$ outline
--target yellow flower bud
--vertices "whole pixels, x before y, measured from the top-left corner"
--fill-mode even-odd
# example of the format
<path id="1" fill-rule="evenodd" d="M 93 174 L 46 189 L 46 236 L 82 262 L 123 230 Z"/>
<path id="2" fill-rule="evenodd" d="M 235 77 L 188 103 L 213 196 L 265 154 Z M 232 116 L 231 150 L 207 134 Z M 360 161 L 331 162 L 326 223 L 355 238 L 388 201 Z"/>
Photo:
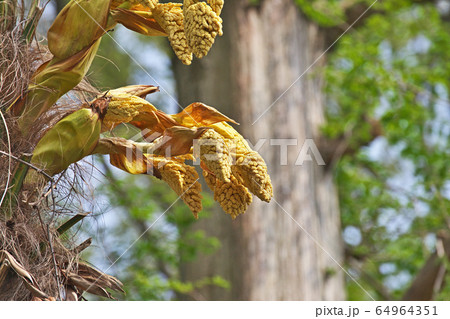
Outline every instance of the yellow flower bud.
<path id="1" fill-rule="evenodd" d="M 154 168 L 160 172 L 162 180 L 163 180 L 177 193 L 190 209 L 196 218 L 198 217 L 198 213 L 202 210 L 201 193 L 201 186 L 198 181 L 199 177 L 197 172 L 194 167 L 192 167 L 186 164 L 181 160 L 172 159 L 168 159 L 158 156 L 149 156 L 146 158 L 154 160 L 153 161 Z"/>
<path id="2" fill-rule="evenodd" d="M 186 1 L 183 10 L 185 16 L 184 25 L 187 42 L 188 45 L 194 54 L 199 58 L 206 56 L 212 46 L 217 35 L 222 35 L 222 20 L 218 14 L 209 6 L 203 2 L 199 2 L 192 4 L 192 1 Z"/>
<path id="3" fill-rule="evenodd" d="M 245 213 L 245 212 L 252 201 L 252 196 L 245 186 L 239 183 L 239 181 L 233 176 L 230 177 L 230 182 L 223 182 L 217 179 L 215 179 L 213 175 L 209 173 L 204 171 L 203 174 L 205 178 L 207 184 L 214 192 L 214 199 L 218 202 L 225 212 L 231 216 L 233 220 L 234 219 L 241 214 Z"/>
<path id="4" fill-rule="evenodd" d="M 121 87 L 103 92 L 100 96 L 106 95 L 109 96 L 114 96 L 120 94 L 130 94 L 144 99 L 147 95 L 152 93 L 159 92 L 159 88 L 158 86 L 148 85 L 130 85 L 122 87 Z"/>
<path id="5" fill-rule="evenodd" d="M 167 34 L 171 45 L 178 58 L 186 65 L 190 65 L 192 61 L 192 54 L 191 50 L 188 46 L 186 36 L 184 30 L 184 19 L 183 12 L 179 4 L 169 3 L 165 4 L 158 4 L 153 11 L 153 15 L 158 24 L 164 29 Z"/>
<path id="6" fill-rule="evenodd" d="M 126 123 L 131 121 L 137 116 L 144 113 L 150 113 L 157 110 L 152 104 L 145 100 L 139 97 L 130 94 L 124 93 L 120 93 L 112 96 L 111 97 L 103 123 L 103 130 L 109 130 L 121 123 Z"/>
<path id="7" fill-rule="evenodd" d="M 202 162 L 210 172 L 212 172 L 216 177 L 218 179 L 224 182 L 230 182 L 231 170 L 231 158 L 227 147 L 224 141 L 220 135 L 213 130 L 207 130 L 198 140 L 198 145 L 200 153 L 200 158 Z"/>
<path id="8" fill-rule="evenodd" d="M 232 166 L 233 175 L 237 177 L 240 181 L 243 184 L 255 195 L 263 201 L 269 202 L 273 195 L 273 191 L 270 177 L 267 172 L 267 167 L 262 157 L 256 151 L 252 151 L 244 155 L 237 158 L 235 165 Z"/>
<path id="9" fill-rule="evenodd" d="M 214 12 L 218 15 L 220 15 L 221 12 L 224 4 L 224 0 L 208 0 L 207 2 L 211 7 Z"/>

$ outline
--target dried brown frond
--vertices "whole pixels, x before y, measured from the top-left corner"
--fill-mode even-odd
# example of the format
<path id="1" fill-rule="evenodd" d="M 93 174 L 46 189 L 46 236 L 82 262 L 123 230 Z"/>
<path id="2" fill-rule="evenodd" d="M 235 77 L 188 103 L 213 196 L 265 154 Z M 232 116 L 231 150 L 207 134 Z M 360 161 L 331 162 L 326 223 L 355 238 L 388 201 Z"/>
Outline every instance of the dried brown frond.
<path id="1" fill-rule="evenodd" d="M 39 217 L 30 209 L 17 208 L 16 214 L 9 221 L 0 223 L 0 249 L 6 251 L 11 254 L 20 266 L 34 277 L 34 282 L 39 289 L 41 291 L 48 295 L 55 295 L 58 291 L 54 275 L 53 257 L 50 248 L 44 244 L 48 242 L 46 227 L 39 222 Z M 24 283 L 23 279 L 11 269 L 0 287 L 0 300 L 29 300 L 34 296 L 38 296 Z M 52 239 L 52 245 L 56 260 L 58 264 L 66 260 L 70 260 L 73 265 L 76 256 L 72 254 L 61 242 L 53 230 Z"/>
<path id="2" fill-rule="evenodd" d="M 34 299 L 49 300 L 60 298 L 60 288 L 67 288 L 71 297 L 75 296 L 70 292 L 83 290 L 75 287 L 69 287 L 69 279 L 65 274 L 74 274 L 86 280 L 84 274 L 78 271 L 87 268 L 79 265 L 79 251 L 73 248 L 77 246 L 73 235 L 69 234 L 63 238 L 57 233 L 57 227 L 74 214 L 86 195 L 79 191 L 84 186 L 83 182 L 91 172 L 83 172 L 74 166 L 70 172 L 54 177 L 54 190 L 42 174 L 36 173 L 41 179 L 20 189 L 18 193 L 6 195 L 0 207 L 0 251 L 4 251 L 8 258 L 0 258 L 0 300 L 30 300 Z M 26 138 L 21 134 L 16 122 L 16 118 L 7 111 L 13 102 L 25 93 L 32 75 L 40 65 L 51 57 L 46 47 L 35 42 L 27 44 L 21 40 L 20 28 L 12 27 L 2 31 L 0 38 L 0 110 L 4 120 L 0 116 L 0 200 L 6 187 L 10 190 L 14 183 L 14 173 L 20 165 L 26 168 L 27 164 L 20 164 L 19 159 L 25 159 L 23 154 L 29 154 L 46 131 L 62 118 L 93 98 L 99 93 L 85 79 L 74 89 L 57 102 L 57 104 L 35 121 L 30 129 L 30 135 Z M 105 274 L 96 284 L 108 289 L 120 291 L 120 284 Z M 23 270 L 22 274 L 30 274 L 33 279 L 33 285 L 17 273 L 17 269 Z M 10 265 L 12 259 L 16 262 L 16 270 Z M 29 172 L 35 170 L 28 166 Z"/>

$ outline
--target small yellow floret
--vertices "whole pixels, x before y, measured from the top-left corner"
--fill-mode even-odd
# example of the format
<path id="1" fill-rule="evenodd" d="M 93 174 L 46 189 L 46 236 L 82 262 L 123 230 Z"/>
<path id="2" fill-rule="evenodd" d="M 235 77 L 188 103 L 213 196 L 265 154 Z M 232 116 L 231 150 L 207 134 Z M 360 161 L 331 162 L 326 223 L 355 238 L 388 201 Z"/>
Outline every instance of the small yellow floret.
<path id="1" fill-rule="evenodd" d="M 175 53 L 180 60 L 186 65 L 190 65 L 192 61 L 192 54 L 191 50 L 188 46 L 186 36 L 184 30 L 184 18 L 182 8 L 181 10 L 180 5 L 172 3 L 165 4 L 158 4 L 153 11 L 153 15 L 158 24 L 163 28 L 168 35 L 169 40 L 172 47 Z"/>
<path id="2" fill-rule="evenodd" d="M 224 4 L 224 0 L 208 0 L 207 2 L 211 7 L 214 12 L 218 15 L 220 15 L 221 12 Z"/>
<path id="3" fill-rule="evenodd" d="M 262 157 L 256 151 L 251 151 L 244 156 L 240 156 L 232 167 L 233 175 L 237 177 L 251 192 L 263 201 L 270 202 L 273 195 L 273 191 L 270 177 L 267 171 L 267 167 Z"/>
<path id="4" fill-rule="evenodd" d="M 200 153 L 200 158 L 202 162 L 210 172 L 212 172 L 216 177 L 218 179 L 225 182 L 229 182 L 231 174 L 231 158 L 227 147 L 224 141 L 220 135 L 213 130 L 209 130 L 204 133 L 201 136 L 198 140 L 198 145 Z"/>
<path id="5" fill-rule="evenodd" d="M 161 173 L 162 180 L 164 180 L 181 198 L 191 210 L 197 219 L 198 214 L 202 209 L 201 184 L 198 182 L 199 178 L 198 174 L 194 167 L 192 167 L 186 164 L 181 160 L 171 159 L 167 159 L 163 157 L 156 156 L 152 157 L 147 158 L 152 158 L 154 167 Z"/>
<path id="6" fill-rule="evenodd" d="M 192 1 L 186 1 L 183 10 L 185 16 L 184 25 L 188 45 L 194 54 L 199 58 L 206 56 L 214 42 L 216 35 L 223 35 L 222 28 L 222 20 L 220 17 L 210 6 L 203 2 L 199 2 L 192 4 Z"/>
<path id="7" fill-rule="evenodd" d="M 120 94 L 116 94 L 111 97 L 103 123 L 104 129 L 108 130 L 121 123 L 126 123 L 132 121 L 133 118 L 140 114 L 144 113 L 148 113 L 157 110 L 152 104 L 145 100 L 136 96 L 130 94 L 122 93 Z"/>
<path id="8" fill-rule="evenodd" d="M 210 189 L 214 191 L 214 199 L 218 202 L 225 212 L 231 216 L 233 220 L 234 219 L 241 214 L 245 213 L 245 212 L 252 201 L 252 196 L 245 186 L 239 183 L 239 181 L 232 175 L 229 182 L 223 182 L 217 179 L 215 179 L 213 175 L 209 173 L 204 171 L 203 173 L 206 182 Z"/>

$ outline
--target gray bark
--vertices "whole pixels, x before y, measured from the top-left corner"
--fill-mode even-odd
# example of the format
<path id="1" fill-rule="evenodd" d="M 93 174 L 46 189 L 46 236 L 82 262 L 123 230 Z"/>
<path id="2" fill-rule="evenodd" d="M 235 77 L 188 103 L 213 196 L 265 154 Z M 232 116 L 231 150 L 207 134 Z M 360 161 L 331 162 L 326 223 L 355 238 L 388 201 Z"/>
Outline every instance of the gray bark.
<path id="1" fill-rule="evenodd" d="M 302 166 L 296 166 L 295 162 L 306 138 L 318 139 L 320 127 L 324 122 L 324 97 L 322 93 L 322 81 L 321 67 L 325 63 L 323 58 L 306 74 L 300 79 L 253 125 L 251 124 L 325 51 L 325 37 L 321 29 L 302 15 L 292 0 L 264 0 L 257 6 L 249 5 L 248 1 L 227 0 L 222 15 L 224 22 L 224 36 L 218 39 L 207 57 L 187 67 L 178 63 L 174 64 L 180 103 L 184 106 L 196 101 L 201 101 L 218 109 L 242 124 L 236 128 L 254 144 L 260 139 L 267 139 L 260 152 L 267 163 L 274 187 L 274 198 L 270 204 L 260 202 L 256 197 L 247 213 L 233 221 L 219 209 L 212 218 L 199 221 L 194 227 L 220 239 L 222 246 L 215 254 L 202 257 L 195 262 L 182 263 L 181 278 L 188 281 L 219 275 L 231 282 L 231 290 L 210 286 L 204 288 L 194 295 L 193 299 L 222 300 L 340 300 L 345 298 L 343 272 L 324 250 L 342 265 L 343 247 L 340 234 L 340 220 L 337 197 L 331 170 L 307 160 Z M 297 139 L 298 145 L 288 147 L 287 165 L 280 165 L 280 146 L 271 146 L 269 139 Z"/>

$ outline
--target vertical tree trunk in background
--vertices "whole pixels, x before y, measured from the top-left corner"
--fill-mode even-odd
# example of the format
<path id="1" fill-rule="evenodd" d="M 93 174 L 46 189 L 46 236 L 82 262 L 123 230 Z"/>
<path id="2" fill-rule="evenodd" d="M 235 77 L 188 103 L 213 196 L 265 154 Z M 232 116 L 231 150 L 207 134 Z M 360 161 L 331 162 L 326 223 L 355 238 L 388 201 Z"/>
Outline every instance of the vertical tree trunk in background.
<path id="1" fill-rule="evenodd" d="M 196 61 L 189 68 L 176 62 L 175 69 L 180 103 L 185 106 L 194 101 L 201 101 L 215 107 L 242 124 L 237 129 L 254 144 L 260 139 L 268 139 L 259 151 L 267 162 L 274 188 L 274 198 L 270 204 L 261 202 L 256 198 L 247 213 L 233 221 L 223 212 L 218 212 L 210 219 L 201 220 L 194 227 L 220 239 L 222 246 L 215 254 L 202 257 L 196 261 L 184 263 L 181 270 L 182 280 L 193 281 L 218 274 L 231 282 L 231 287 L 229 291 L 216 287 L 206 287 L 200 291 L 200 298 L 212 300 L 298 300 L 345 299 L 343 271 L 332 260 L 299 226 L 296 221 L 330 253 L 339 263 L 344 259 L 340 233 L 340 221 L 336 191 L 333 183 L 332 172 L 314 161 L 305 161 L 302 166 L 296 166 L 295 162 L 306 138 L 317 138 L 320 127 L 324 121 L 324 102 L 320 69 L 323 59 L 274 104 L 271 109 L 253 125 L 252 124 L 316 59 L 324 50 L 324 36 L 317 25 L 309 21 L 301 14 L 292 0 L 262 0 L 256 7 L 243 0 L 226 0 L 223 14 L 224 36 L 218 39 L 207 57 Z M 297 139 L 298 146 L 288 146 L 287 165 L 280 165 L 280 146 L 270 145 L 270 139 Z"/>

